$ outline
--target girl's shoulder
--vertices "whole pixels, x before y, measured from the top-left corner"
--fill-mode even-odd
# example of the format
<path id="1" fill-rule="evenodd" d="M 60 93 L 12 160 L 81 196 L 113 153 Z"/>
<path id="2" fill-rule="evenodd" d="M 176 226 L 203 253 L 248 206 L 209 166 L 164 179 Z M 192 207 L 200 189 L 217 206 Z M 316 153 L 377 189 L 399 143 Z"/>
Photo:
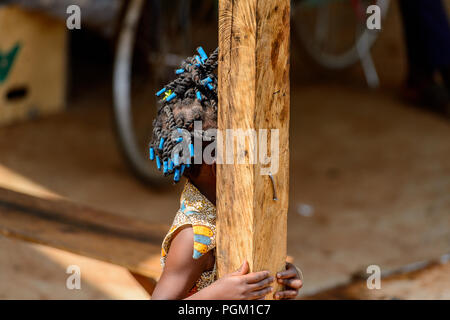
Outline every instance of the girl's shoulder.
<path id="1" fill-rule="evenodd" d="M 207 221 L 208 223 L 215 224 L 216 218 L 216 209 L 214 205 L 191 183 L 187 181 L 184 188 L 180 198 L 180 207 L 179 212 L 187 216 L 197 216 L 198 219 L 202 219 Z"/>
<path id="2" fill-rule="evenodd" d="M 193 226 L 192 227 L 194 235 L 193 258 L 197 259 L 216 247 L 215 239 L 216 231 L 216 210 L 213 204 L 193 185 L 189 182 L 187 182 L 180 198 L 180 207 L 176 215 L 171 228 L 170 229 L 163 242 L 162 251 L 162 263 L 164 266 L 165 256 L 170 248 L 170 244 L 174 237 L 181 228 L 187 225 Z"/>

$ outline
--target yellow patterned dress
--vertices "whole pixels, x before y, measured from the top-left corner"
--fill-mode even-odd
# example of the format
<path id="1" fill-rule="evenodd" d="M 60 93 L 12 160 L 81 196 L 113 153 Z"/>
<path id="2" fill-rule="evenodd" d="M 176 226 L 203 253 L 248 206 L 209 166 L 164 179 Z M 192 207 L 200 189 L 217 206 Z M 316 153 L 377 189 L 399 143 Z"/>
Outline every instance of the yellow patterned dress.
<path id="1" fill-rule="evenodd" d="M 164 269 L 165 263 L 166 255 L 169 250 L 171 242 L 178 229 L 187 225 L 191 225 L 194 233 L 193 258 L 197 259 L 209 251 L 215 249 L 216 244 L 215 240 L 216 230 L 216 208 L 195 186 L 188 181 L 185 186 L 180 199 L 180 207 L 174 219 L 172 226 L 164 239 L 162 246 L 161 259 L 161 264 Z M 190 292 L 191 295 L 213 283 L 217 278 L 217 271 L 215 262 L 213 270 L 209 271 L 203 272 L 198 280 Z"/>

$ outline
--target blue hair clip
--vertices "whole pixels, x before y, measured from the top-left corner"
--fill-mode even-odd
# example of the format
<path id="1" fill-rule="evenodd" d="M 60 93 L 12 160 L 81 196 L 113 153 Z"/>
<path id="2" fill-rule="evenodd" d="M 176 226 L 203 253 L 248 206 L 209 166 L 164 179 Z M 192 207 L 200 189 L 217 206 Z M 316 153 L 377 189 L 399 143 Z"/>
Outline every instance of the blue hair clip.
<path id="1" fill-rule="evenodd" d="M 167 102 L 171 101 L 172 99 L 176 97 L 176 93 L 173 93 L 171 94 L 165 98 Z"/>
<path id="2" fill-rule="evenodd" d="M 193 157 L 194 157 L 194 146 L 191 142 L 190 147 L 190 156 Z"/>
<path id="3" fill-rule="evenodd" d="M 160 150 L 164 148 L 163 147 L 165 139 L 163 138 L 161 138 L 160 141 L 159 148 Z"/>
<path id="4" fill-rule="evenodd" d="M 173 163 L 171 159 L 169 159 L 168 168 L 169 171 L 172 171 L 173 169 L 174 168 Z"/>
<path id="5" fill-rule="evenodd" d="M 183 164 L 182 163 L 181 168 L 180 175 L 183 175 L 185 169 L 185 165 Z"/>
<path id="6" fill-rule="evenodd" d="M 153 147 L 150 147 L 149 153 L 149 157 L 151 161 L 152 160 L 153 161 L 155 157 L 155 155 Z"/>
<path id="7" fill-rule="evenodd" d="M 207 86 L 209 89 L 213 91 L 214 89 L 214 87 L 209 83 L 208 82 Z"/>
<path id="8" fill-rule="evenodd" d="M 205 85 L 212 82 L 212 79 L 209 77 L 206 78 L 202 80 L 201 81 L 202 84 Z"/>
<path id="9" fill-rule="evenodd" d="M 183 141 L 183 137 L 179 137 L 176 139 L 176 143 L 179 143 Z M 179 128 L 177 128 L 178 133 L 182 134 L 182 130 Z"/>
<path id="10" fill-rule="evenodd" d="M 178 75 L 183 73 L 186 71 L 183 69 L 178 69 L 174 72 Z"/>
<path id="11" fill-rule="evenodd" d="M 156 97 L 157 95 L 158 97 L 165 92 L 166 92 L 166 88 L 164 88 L 162 89 L 156 93 Z"/>
<path id="12" fill-rule="evenodd" d="M 186 167 L 189 168 L 190 168 L 191 163 L 191 159 L 189 156 L 186 161 Z"/>
<path id="13" fill-rule="evenodd" d="M 196 66 L 200 66 L 202 63 L 203 65 L 203 63 L 199 56 L 197 54 L 195 57 L 196 61 L 197 59 L 198 64 L 196 64 Z"/>
<path id="14" fill-rule="evenodd" d="M 197 52 L 200 54 L 202 61 L 203 62 L 208 59 L 208 57 L 203 48 L 201 46 L 197 48 Z"/>
<path id="15" fill-rule="evenodd" d="M 177 169 L 175 171 L 174 177 L 174 181 L 177 182 L 180 180 L 180 171 L 181 170 Z"/>
<path id="16" fill-rule="evenodd" d="M 168 162 L 167 160 L 163 162 L 163 172 L 165 175 L 168 171 Z"/>
<path id="17" fill-rule="evenodd" d="M 159 156 L 156 156 L 156 162 L 158 170 L 162 169 L 161 168 L 161 164 Z"/>
<path id="18" fill-rule="evenodd" d="M 201 101 L 202 99 L 201 93 L 198 91 L 197 90 L 196 95 L 198 100 Z"/>

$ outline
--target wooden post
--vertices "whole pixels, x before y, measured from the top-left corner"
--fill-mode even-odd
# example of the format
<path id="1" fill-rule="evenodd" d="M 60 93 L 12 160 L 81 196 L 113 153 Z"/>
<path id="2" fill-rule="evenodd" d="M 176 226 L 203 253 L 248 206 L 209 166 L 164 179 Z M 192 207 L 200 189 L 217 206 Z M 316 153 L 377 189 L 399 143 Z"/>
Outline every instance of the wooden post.
<path id="1" fill-rule="evenodd" d="M 279 129 L 279 167 L 277 172 L 272 175 L 278 200 L 274 200 L 272 183 L 269 175 L 261 175 L 261 163 L 259 157 L 257 164 L 236 164 L 227 164 L 217 165 L 217 257 L 219 276 L 235 271 L 245 259 L 249 262 L 251 271 L 269 270 L 274 273 L 283 269 L 285 265 L 289 175 L 289 62 L 290 0 L 219 0 L 219 101 L 218 128 L 224 134 L 226 129 L 255 129 L 258 134 L 258 129 Z M 252 156 L 254 148 L 250 140 L 245 145 L 245 153 L 247 160 Z"/>

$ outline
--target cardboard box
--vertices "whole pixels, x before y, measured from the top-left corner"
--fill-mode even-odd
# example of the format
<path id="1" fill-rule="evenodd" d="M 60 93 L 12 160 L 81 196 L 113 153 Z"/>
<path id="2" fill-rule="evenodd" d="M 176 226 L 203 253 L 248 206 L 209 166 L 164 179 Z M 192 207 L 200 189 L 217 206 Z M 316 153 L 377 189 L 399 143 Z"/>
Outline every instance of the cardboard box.
<path id="1" fill-rule="evenodd" d="M 67 31 L 64 22 L 36 12 L 27 11 L 14 6 L 0 7 L 0 125 L 9 124 L 21 120 L 32 118 L 41 115 L 53 113 L 63 109 L 65 105 L 67 64 Z"/>

